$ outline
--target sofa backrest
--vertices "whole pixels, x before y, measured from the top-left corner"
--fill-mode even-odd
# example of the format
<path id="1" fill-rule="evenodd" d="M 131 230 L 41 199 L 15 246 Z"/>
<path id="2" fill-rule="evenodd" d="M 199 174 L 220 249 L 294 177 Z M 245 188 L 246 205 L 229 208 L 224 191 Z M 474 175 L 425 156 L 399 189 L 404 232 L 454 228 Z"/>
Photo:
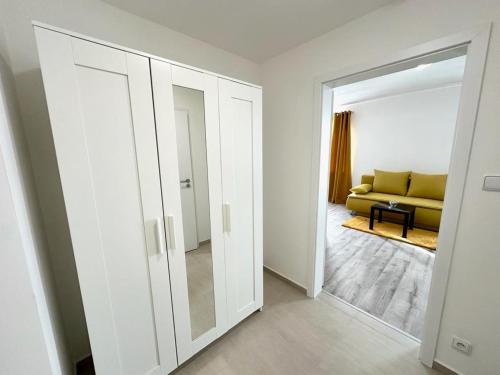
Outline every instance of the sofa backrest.
<path id="1" fill-rule="evenodd" d="M 428 192 L 423 193 L 420 191 L 413 193 L 408 192 L 407 196 L 419 197 L 440 200 L 444 200 L 444 191 L 446 180 L 447 175 L 422 175 L 424 176 L 428 176 L 433 178 L 437 178 L 443 180 L 439 183 L 436 183 L 433 181 L 437 186 L 435 188 L 434 186 L 430 187 L 431 193 L 426 193 Z M 361 175 L 361 184 L 369 184 L 373 186 L 374 179 L 374 175 Z M 408 188 L 410 187 L 411 181 L 411 173 L 408 182 Z M 436 193 L 435 190 L 439 190 L 439 193 Z"/>
<path id="2" fill-rule="evenodd" d="M 361 178 L 361 184 L 369 184 L 373 185 L 374 179 L 374 175 L 362 175 Z M 411 175 L 410 175 L 408 183 L 408 187 L 409 187 L 411 179 Z"/>

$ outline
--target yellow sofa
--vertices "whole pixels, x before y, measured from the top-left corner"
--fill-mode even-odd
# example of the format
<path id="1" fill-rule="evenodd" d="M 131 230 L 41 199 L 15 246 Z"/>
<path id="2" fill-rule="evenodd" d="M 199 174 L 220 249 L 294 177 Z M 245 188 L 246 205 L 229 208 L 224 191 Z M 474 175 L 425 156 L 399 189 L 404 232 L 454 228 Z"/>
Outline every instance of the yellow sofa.
<path id="1" fill-rule="evenodd" d="M 389 194 L 380 192 L 371 191 L 362 194 L 356 193 L 351 193 L 347 198 L 346 207 L 357 214 L 365 216 L 369 216 L 371 206 L 377 202 L 387 203 L 392 200 L 405 204 L 411 205 L 416 207 L 415 214 L 415 226 L 436 231 L 439 229 L 443 204 L 443 200 L 424 198 L 416 196 L 401 195 L 397 194 Z M 361 184 L 368 184 L 373 186 L 374 182 L 374 175 L 362 175 Z M 400 215 L 391 216 L 389 212 L 386 216 L 395 221 L 401 221 Z"/>

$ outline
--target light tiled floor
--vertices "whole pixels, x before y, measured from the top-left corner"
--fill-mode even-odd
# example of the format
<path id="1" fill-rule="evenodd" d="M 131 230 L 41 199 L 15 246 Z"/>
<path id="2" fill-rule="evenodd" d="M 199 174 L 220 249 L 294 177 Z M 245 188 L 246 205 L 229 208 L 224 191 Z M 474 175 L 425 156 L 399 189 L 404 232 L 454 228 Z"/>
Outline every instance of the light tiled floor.
<path id="1" fill-rule="evenodd" d="M 387 328 L 374 320 L 369 326 L 351 309 L 341 309 L 332 297 L 325 294 L 314 300 L 308 298 L 300 291 L 266 272 L 264 276 L 265 293 L 264 310 L 251 316 L 175 371 L 176 374 L 223 375 L 406 375 L 439 374 L 436 371 L 425 367 L 417 359 L 419 344 L 405 336 L 387 333 Z M 92 371 L 84 374 L 91 375 Z"/>
<path id="2" fill-rule="evenodd" d="M 200 247 L 192 251 L 186 252 L 186 269 L 188 284 L 188 293 L 191 321 L 192 339 L 195 339 L 215 326 L 215 317 L 214 288 L 211 245 L 210 241 L 200 244 Z"/>
<path id="3" fill-rule="evenodd" d="M 359 318 L 359 313 L 346 309 L 339 308 L 331 296 L 324 294 L 315 300 L 307 298 L 302 292 L 266 272 L 264 276 L 265 296 L 263 311 L 254 314 L 196 356 L 174 373 L 179 374 L 227 375 L 231 374 L 246 375 L 310 375 L 402 375 L 439 374 L 434 370 L 427 368 L 420 363 L 417 358 L 419 346 L 415 341 L 407 337 L 393 332 L 387 333 L 387 328 L 380 323 L 375 321 L 369 325 Z"/>

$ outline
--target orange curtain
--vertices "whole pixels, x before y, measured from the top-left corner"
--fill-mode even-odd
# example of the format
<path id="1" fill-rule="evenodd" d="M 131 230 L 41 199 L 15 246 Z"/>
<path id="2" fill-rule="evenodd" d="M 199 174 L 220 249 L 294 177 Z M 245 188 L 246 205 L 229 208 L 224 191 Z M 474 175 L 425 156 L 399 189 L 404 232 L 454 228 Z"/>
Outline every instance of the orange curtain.
<path id="1" fill-rule="evenodd" d="M 329 202 L 343 204 L 345 203 L 349 194 L 349 190 L 352 186 L 351 167 L 350 131 L 351 111 L 347 111 L 334 114 L 333 123 L 333 132 L 331 142 L 330 178 L 329 181 L 329 194 L 328 198 Z"/>

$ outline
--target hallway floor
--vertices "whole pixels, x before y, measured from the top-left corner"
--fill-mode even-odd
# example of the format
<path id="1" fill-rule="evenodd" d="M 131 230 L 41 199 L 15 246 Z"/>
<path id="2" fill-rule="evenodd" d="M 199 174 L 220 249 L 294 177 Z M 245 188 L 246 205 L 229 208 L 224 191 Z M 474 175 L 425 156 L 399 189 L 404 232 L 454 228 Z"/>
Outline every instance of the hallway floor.
<path id="1" fill-rule="evenodd" d="M 324 292 L 315 300 L 307 298 L 302 292 L 270 274 L 264 273 L 265 296 L 263 313 L 258 311 L 174 372 L 175 374 L 224 375 L 286 375 L 332 375 L 425 375 L 439 373 L 422 365 L 417 358 L 419 346 L 415 341 L 407 337 L 387 331 L 387 327 L 375 321 L 367 325 L 360 313 L 346 310 L 340 306 L 338 301 Z"/>
<path id="2" fill-rule="evenodd" d="M 332 297 L 324 293 L 314 300 L 307 298 L 302 291 L 298 290 L 266 272 L 264 276 L 265 296 L 263 312 L 255 313 L 178 370 L 175 374 L 227 375 L 231 374 L 248 375 L 262 374 L 277 375 L 330 374 L 343 375 L 395 375 L 438 374 L 435 370 L 428 369 L 417 360 L 419 346 L 415 341 L 401 335 L 391 335 L 380 323 L 376 322 L 380 327 L 363 323 L 358 314 L 349 312 L 338 307 L 338 302 Z"/>

